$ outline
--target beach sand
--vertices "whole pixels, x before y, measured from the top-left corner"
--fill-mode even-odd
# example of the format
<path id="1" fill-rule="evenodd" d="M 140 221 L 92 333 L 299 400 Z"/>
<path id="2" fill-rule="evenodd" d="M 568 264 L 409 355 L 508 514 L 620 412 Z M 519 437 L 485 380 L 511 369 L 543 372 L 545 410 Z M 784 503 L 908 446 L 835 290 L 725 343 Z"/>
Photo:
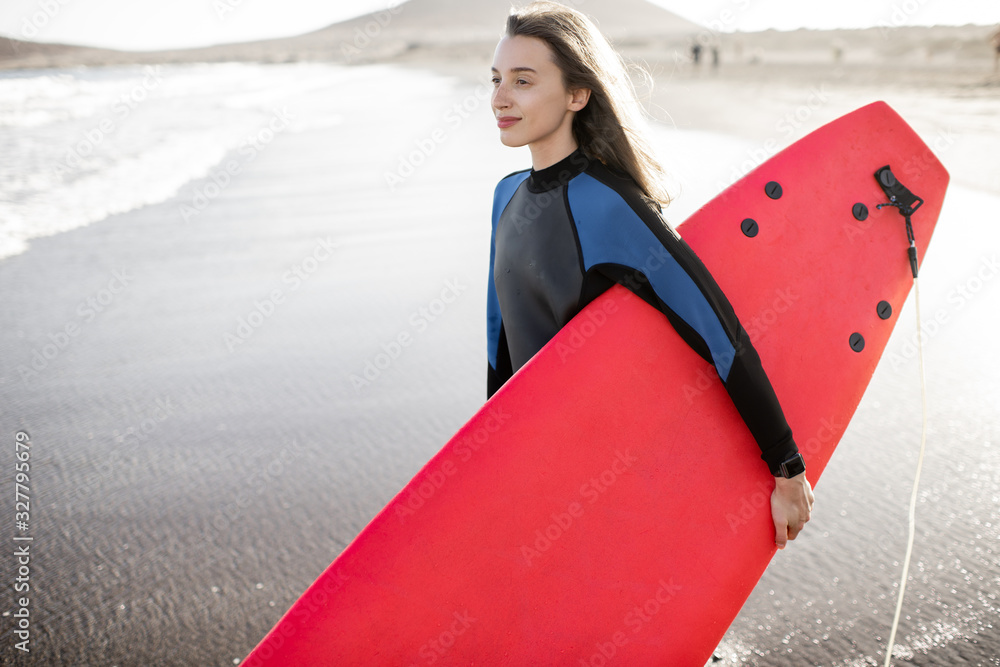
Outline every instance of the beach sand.
<path id="1" fill-rule="evenodd" d="M 0 260 L 0 279 L 7 306 L 0 314 L 0 417 L 8 437 L 0 461 L 12 470 L 15 430 L 30 432 L 32 472 L 31 654 L 18 653 L 7 622 L 0 657 L 5 664 L 236 665 L 316 576 L 485 400 L 484 301 L 492 188 L 501 176 L 529 165 L 528 152 L 500 147 L 483 90 L 490 53 L 480 63 L 411 58 L 392 67 L 373 66 L 346 88 L 337 123 L 280 135 L 187 222 L 182 212 L 211 184 L 208 177 L 190 183 L 169 200 L 31 243 L 27 252 Z M 679 197 L 667 213 L 676 223 L 749 167 L 828 120 L 877 98 L 889 101 L 937 151 L 955 178 L 921 277 L 923 320 L 939 322 L 925 337 L 930 423 L 915 550 L 895 664 L 997 664 L 998 500 L 1000 493 L 995 331 L 1000 304 L 995 252 L 1000 243 L 995 211 L 1000 198 L 997 152 L 1000 91 L 988 73 L 956 68 L 952 77 L 819 65 L 723 66 L 714 74 L 667 62 L 654 68 L 653 116 L 673 124 L 656 126 L 655 142 L 675 171 Z M 914 315 L 911 297 L 875 378 L 819 486 L 815 516 L 801 538 L 777 556 L 719 648 L 717 665 L 880 665 L 905 543 L 905 518 L 920 432 L 920 390 L 912 339 Z M 12 491 L 1 502 L 13 514 Z"/>

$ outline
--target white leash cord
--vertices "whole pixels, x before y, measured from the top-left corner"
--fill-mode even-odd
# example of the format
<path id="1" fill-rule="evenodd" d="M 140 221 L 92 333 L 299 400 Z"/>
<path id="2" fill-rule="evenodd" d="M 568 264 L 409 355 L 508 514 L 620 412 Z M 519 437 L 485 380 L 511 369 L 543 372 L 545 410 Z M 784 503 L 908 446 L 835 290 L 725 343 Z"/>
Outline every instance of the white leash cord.
<path id="1" fill-rule="evenodd" d="M 922 422 L 921 439 L 918 460 L 912 490 L 909 508 L 909 533 L 907 547 L 900 580 L 896 610 L 886 651 L 884 667 L 889 667 L 892 659 L 892 651 L 901 613 L 915 533 L 915 513 L 919 482 L 923 463 L 925 449 L 927 428 L 927 402 L 922 341 L 919 289 L 918 281 L 914 278 L 915 297 L 917 328 L 917 342 L 921 387 L 922 409 Z"/>

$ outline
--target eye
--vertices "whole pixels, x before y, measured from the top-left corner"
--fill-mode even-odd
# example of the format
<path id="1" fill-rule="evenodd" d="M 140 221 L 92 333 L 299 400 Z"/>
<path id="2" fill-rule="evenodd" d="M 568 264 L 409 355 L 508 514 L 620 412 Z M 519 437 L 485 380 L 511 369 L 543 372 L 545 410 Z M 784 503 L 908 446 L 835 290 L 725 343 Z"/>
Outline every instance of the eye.
<path id="1" fill-rule="evenodd" d="M 517 82 L 518 84 L 523 85 L 528 85 L 529 82 L 527 80 L 523 79 L 518 79 Z"/>
<path id="2" fill-rule="evenodd" d="M 493 85 L 498 85 L 500 81 L 499 78 L 500 77 L 494 76 L 491 77 L 491 83 L 492 81 Z"/>

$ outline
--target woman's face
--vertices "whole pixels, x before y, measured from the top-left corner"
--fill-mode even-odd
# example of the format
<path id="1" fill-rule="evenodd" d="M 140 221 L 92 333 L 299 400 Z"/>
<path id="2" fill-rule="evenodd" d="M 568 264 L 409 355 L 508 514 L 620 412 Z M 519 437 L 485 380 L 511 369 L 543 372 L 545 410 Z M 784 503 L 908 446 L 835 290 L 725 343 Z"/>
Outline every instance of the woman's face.
<path id="1" fill-rule="evenodd" d="M 574 113 L 585 106 L 590 91 L 569 91 L 564 87 L 561 71 L 555 63 L 551 49 L 543 40 L 534 37 L 518 36 L 510 37 L 504 36 L 496 48 L 492 70 L 493 92 L 492 107 L 500 128 L 501 142 L 510 148 L 531 145 L 533 151 L 546 145 L 575 144 L 572 134 L 572 121 Z"/>

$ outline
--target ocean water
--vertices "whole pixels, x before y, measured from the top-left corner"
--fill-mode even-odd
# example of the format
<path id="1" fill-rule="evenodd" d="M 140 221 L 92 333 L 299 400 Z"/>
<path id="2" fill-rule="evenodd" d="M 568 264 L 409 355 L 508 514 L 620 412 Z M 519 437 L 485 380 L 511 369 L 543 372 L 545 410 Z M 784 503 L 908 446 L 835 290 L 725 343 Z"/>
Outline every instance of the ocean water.
<path id="1" fill-rule="evenodd" d="M 71 230 L 115 215 L 167 200 L 185 184 L 210 173 L 231 152 L 241 165 L 252 162 L 278 135 L 300 133 L 341 123 L 340 111 L 355 104 L 373 87 L 388 85 L 388 69 L 375 67 L 361 69 L 309 64 L 263 65 L 235 64 L 169 65 L 0 72 L 0 258 L 23 252 L 32 238 Z M 427 77 L 419 91 L 412 77 L 392 77 L 392 89 L 412 100 L 443 90 L 444 78 Z"/>
<path id="2" fill-rule="evenodd" d="M 0 659 L 17 664 L 236 664 L 307 585 L 482 402 L 482 324 L 490 198 L 497 178 L 530 165 L 527 151 L 499 147 L 481 83 L 400 68 L 229 64 L 8 73 L 0 78 L 0 282 L 11 307 L 0 314 L 0 423 L 29 429 L 37 446 L 39 589 L 35 652 L 24 660 L 13 652 L 9 625 L 1 634 Z M 951 188 L 920 279 L 929 405 L 928 451 L 917 511 L 917 536 L 894 665 L 1000 665 L 997 594 L 1000 590 L 1000 389 L 995 331 L 1000 323 L 998 193 L 958 179 Z M 715 665 L 881 665 L 906 540 L 905 523 L 921 421 L 912 294 L 869 390 L 817 489 L 816 514 L 802 537 L 777 556 L 720 645 Z M 677 224 L 721 189 L 758 146 L 721 134 L 653 127 L 655 144 L 674 176 L 670 219 Z M 136 276 L 134 282 L 28 385 L 16 371 L 71 321 L 78 302 L 102 289 L 119 261 Z M 979 133 L 993 132 L 973 99 L 967 116 L 948 116 L 955 147 L 940 156 L 964 171 Z M 227 350 L 224 335 L 278 285 L 289 299 L 238 350 Z M 359 389 L 351 381 L 403 331 L 415 340 L 370 386 Z M 281 277 L 309 257 L 319 238 L 330 238 L 337 254 L 293 289 Z M 439 317 L 421 315 L 448 284 L 458 285 L 462 297 Z M 845 107 L 870 100 L 853 91 Z M 5 469 L 13 462 L 9 446 L 0 452 Z"/>

